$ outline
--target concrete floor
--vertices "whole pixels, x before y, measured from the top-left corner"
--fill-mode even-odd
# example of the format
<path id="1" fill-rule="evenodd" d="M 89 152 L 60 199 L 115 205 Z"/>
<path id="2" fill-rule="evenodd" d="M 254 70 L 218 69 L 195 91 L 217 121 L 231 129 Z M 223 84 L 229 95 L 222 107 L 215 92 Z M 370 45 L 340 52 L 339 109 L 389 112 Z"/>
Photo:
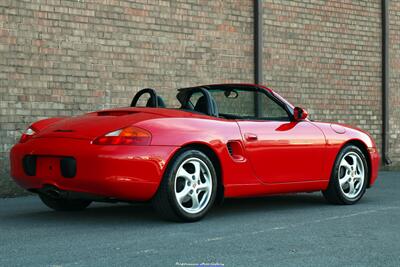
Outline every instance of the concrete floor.
<path id="1" fill-rule="evenodd" d="M 197 266 L 202 263 L 217 264 L 228 266 L 400 266 L 400 172 L 381 172 L 375 186 L 367 191 L 366 196 L 355 206 L 339 206 L 327 204 L 320 193 L 287 195 L 250 199 L 227 200 L 222 206 L 214 208 L 205 219 L 197 223 L 185 224 L 170 223 L 160 220 L 148 204 L 133 205 L 119 204 L 94 204 L 85 211 L 73 213 L 60 213 L 51 211 L 42 204 L 37 197 L 23 197 L 11 199 L 0 199 L 0 266 L 186 266 Z"/>

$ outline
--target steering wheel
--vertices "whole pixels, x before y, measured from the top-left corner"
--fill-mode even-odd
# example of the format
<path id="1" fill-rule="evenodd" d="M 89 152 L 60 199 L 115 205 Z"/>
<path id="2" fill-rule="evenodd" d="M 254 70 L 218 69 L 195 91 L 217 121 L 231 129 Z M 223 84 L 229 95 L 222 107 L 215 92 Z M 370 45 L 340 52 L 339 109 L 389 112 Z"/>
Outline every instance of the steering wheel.
<path id="1" fill-rule="evenodd" d="M 132 100 L 130 107 L 134 107 L 136 106 L 138 101 L 142 95 L 147 93 L 148 95 L 149 93 L 150 97 L 146 106 L 147 107 L 153 107 L 157 108 L 159 104 L 158 102 L 158 98 L 157 94 L 155 90 L 151 88 L 145 88 L 136 93 L 136 94 Z"/>

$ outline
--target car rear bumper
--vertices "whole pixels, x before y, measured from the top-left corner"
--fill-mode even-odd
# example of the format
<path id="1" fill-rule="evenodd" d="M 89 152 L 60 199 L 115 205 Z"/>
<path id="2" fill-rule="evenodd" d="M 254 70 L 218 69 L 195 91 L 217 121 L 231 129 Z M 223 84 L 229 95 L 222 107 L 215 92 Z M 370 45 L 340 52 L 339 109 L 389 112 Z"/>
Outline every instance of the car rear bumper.
<path id="1" fill-rule="evenodd" d="M 170 158 L 179 147 L 171 146 L 101 146 L 91 144 L 89 140 L 60 138 L 36 138 L 22 144 L 16 144 L 10 152 L 11 170 L 11 177 L 22 187 L 29 190 L 40 189 L 47 185 L 55 186 L 61 190 L 78 192 L 103 196 L 116 199 L 136 201 L 145 201 L 151 199 L 155 193 L 161 180 L 165 168 Z M 25 156 L 34 156 L 34 163 L 29 163 L 35 165 L 34 172 L 29 172 L 24 164 Z M 75 160 L 75 172 L 69 169 Z"/>

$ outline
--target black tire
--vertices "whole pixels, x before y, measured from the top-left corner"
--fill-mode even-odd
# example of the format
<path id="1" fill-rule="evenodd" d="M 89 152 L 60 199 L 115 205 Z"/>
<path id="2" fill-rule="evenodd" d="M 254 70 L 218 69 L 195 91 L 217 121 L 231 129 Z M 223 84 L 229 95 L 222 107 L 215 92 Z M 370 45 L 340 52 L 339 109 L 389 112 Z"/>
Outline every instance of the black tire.
<path id="1" fill-rule="evenodd" d="M 39 196 L 41 200 L 45 205 L 54 210 L 59 211 L 77 211 L 82 210 L 88 207 L 91 203 L 91 201 L 87 200 L 80 200 L 72 199 L 74 200 L 64 199 L 60 198 L 60 199 L 53 198 L 44 194 L 39 194 Z"/>
<path id="2" fill-rule="evenodd" d="M 160 216 L 169 221 L 177 221 L 192 222 L 197 221 L 203 218 L 214 204 L 217 191 L 217 175 L 214 166 L 208 157 L 203 153 L 197 150 L 187 149 L 180 151 L 176 154 L 168 165 L 157 192 L 152 201 L 153 206 Z M 178 203 L 177 197 L 175 195 L 175 181 L 178 170 L 186 161 L 192 158 L 198 159 L 207 165 L 211 177 L 212 185 L 211 192 L 208 203 L 204 204 L 204 208 L 197 213 L 187 213 Z"/>
<path id="3" fill-rule="evenodd" d="M 322 192 L 324 196 L 327 201 L 334 204 L 349 205 L 354 204 L 360 200 L 366 191 L 366 187 L 369 181 L 368 164 L 364 154 L 359 148 L 353 145 L 347 145 L 339 152 L 336 158 L 332 171 L 329 183 L 328 188 Z M 346 156 L 353 153 L 357 154 L 363 165 L 364 171 L 364 178 L 363 183 L 357 194 L 353 197 L 348 197 L 341 187 L 339 179 L 339 172 L 347 172 L 347 170 L 340 166 L 342 159 Z"/>

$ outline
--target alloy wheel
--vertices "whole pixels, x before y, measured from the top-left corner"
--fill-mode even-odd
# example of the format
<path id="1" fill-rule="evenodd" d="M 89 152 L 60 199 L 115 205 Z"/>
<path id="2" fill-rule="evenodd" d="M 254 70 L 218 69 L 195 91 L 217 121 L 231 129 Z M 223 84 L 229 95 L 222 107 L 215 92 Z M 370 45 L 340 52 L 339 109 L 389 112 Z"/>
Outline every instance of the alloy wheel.
<path id="1" fill-rule="evenodd" d="M 209 203 L 212 191 L 213 185 L 211 173 L 205 162 L 198 158 L 192 158 L 188 159 L 181 163 L 175 176 L 174 189 L 175 197 L 179 206 L 186 212 L 192 214 L 196 214 L 202 211 Z"/>
<path id="2" fill-rule="evenodd" d="M 339 186 L 342 192 L 347 198 L 352 199 L 357 198 L 362 191 L 363 186 L 365 182 L 365 167 L 361 158 L 356 152 L 350 151 L 344 155 L 340 162 L 338 172 Z"/>

